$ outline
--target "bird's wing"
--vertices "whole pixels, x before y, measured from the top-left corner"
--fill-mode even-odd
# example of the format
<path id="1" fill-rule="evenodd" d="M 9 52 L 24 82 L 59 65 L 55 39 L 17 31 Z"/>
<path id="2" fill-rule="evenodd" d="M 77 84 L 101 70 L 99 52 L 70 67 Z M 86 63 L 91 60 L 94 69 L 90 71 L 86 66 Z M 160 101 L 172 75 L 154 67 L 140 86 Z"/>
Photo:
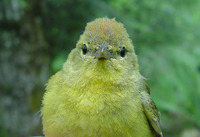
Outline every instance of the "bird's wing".
<path id="1" fill-rule="evenodd" d="M 150 124 L 153 128 L 157 134 L 157 137 L 163 137 L 162 132 L 160 126 L 160 113 L 157 108 L 155 104 L 151 98 L 149 92 L 150 94 L 150 90 L 149 87 L 147 87 L 146 88 L 146 90 L 141 91 L 140 94 L 142 100 L 142 104 L 144 111 L 144 112 L 146 116 L 149 121 Z M 147 86 L 147 82 L 145 82 L 145 85 Z"/>

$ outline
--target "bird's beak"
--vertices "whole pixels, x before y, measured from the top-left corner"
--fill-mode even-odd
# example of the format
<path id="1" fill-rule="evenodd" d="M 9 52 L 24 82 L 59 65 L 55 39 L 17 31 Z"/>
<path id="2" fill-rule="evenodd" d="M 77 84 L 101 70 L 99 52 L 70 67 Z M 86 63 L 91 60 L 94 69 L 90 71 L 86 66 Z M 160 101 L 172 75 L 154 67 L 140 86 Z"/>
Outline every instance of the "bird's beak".
<path id="1" fill-rule="evenodd" d="M 101 59 L 110 59 L 109 51 L 108 50 L 108 46 L 105 44 L 100 44 L 100 45 L 96 53 L 96 58 Z"/>

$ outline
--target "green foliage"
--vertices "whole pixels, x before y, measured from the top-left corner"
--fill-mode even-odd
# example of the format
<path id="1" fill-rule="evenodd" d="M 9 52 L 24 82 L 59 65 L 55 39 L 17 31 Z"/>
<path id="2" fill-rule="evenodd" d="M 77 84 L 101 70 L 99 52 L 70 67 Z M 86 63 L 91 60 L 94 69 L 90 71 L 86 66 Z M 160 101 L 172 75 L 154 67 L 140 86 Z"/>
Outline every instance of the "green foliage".
<path id="1" fill-rule="evenodd" d="M 200 113 L 199 107 L 200 103 L 199 96 L 200 98 L 200 76 L 199 78 L 200 71 L 199 69 L 200 65 L 200 47 L 198 46 L 182 46 L 175 46 L 173 47 L 165 45 L 165 47 L 161 48 L 156 48 L 154 51 L 149 48 L 142 50 L 144 51 L 140 58 L 140 62 L 142 63 L 141 68 L 143 72 L 144 76 L 148 76 L 153 97 L 157 105 L 163 113 L 168 114 L 168 116 L 163 122 L 163 126 L 169 125 L 168 121 L 173 118 L 173 123 L 171 123 L 171 128 L 167 130 L 173 131 L 173 128 L 176 127 L 177 123 L 184 123 L 179 127 L 186 128 L 193 126 L 199 128 L 200 126 L 200 121 L 199 117 Z M 177 133 L 176 129 L 173 134 Z"/>
<path id="2" fill-rule="evenodd" d="M 76 42 L 88 21 L 88 18 L 93 14 L 90 3 L 86 1 L 82 1 L 78 0 L 79 1 L 66 0 L 62 0 L 58 1 L 54 0 L 46 0 L 41 4 L 42 8 L 43 17 L 44 33 L 45 37 L 48 42 L 51 46 L 50 51 L 53 56 L 57 56 L 59 52 L 70 50 L 75 47 Z"/>
<path id="3" fill-rule="evenodd" d="M 7 129 L 1 128 L 0 129 L 0 136 L 3 137 L 7 137 L 8 135 L 8 134 L 6 130 Z"/>
<path id="4" fill-rule="evenodd" d="M 1 118 L 1 116 L 2 112 L 0 110 L 0 136 L 3 137 L 7 137 L 8 135 L 6 128 L 3 126 L 3 122 Z"/>
<path id="5" fill-rule="evenodd" d="M 67 56 L 69 53 L 59 53 L 59 54 L 55 56 L 54 60 L 52 61 L 51 68 L 54 73 L 60 70 L 61 70 L 62 67 L 66 60 Z"/>

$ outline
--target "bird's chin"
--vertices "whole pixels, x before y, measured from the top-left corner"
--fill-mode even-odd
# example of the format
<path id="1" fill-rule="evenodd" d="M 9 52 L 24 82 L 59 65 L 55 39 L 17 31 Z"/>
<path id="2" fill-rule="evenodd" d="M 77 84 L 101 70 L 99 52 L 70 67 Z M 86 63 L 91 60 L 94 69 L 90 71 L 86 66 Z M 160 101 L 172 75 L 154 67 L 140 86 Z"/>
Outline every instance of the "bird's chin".
<path id="1" fill-rule="evenodd" d="M 98 57 L 97 62 L 100 63 L 106 64 L 110 62 L 110 60 L 105 58 L 99 58 Z"/>
<path id="2" fill-rule="evenodd" d="M 99 60 L 97 61 L 105 61 L 109 59 L 102 57 L 101 57 L 97 59 Z"/>
<path id="3" fill-rule="evenodd" d="M 106 65 L 104 66 L 109 65 L 110 65 L 111 61 L 110 63 L 110 59 L 104 58 L 98 58 L 97 60 L 97 64 Z"/>
<path id="4" fill-rule="evenodd" d="M 94 58 L 90 60 L 91 62 L 86 65 L 92 70 L 98 71 L 96 70 L 100 71 L 104 71 L 114 69 L 112 67 L 114 66 L 112 65 L 113 63 L 111 58 L 107 59 L 109 58 L 99 57 L 101 58 Z"/>

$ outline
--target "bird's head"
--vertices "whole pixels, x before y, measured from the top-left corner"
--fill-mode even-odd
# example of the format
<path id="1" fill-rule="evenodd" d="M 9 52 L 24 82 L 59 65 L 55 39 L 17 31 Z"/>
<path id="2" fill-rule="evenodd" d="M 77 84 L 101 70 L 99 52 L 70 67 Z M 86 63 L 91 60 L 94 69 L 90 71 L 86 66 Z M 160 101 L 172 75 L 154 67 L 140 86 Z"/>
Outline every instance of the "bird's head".
<path id="1" fill-rule="evenodd" d="M 77 43 L 76 47 L 69 56 L 68 61 L 66 67 L 71 66 L 74 71 L 81 71 L 90 74 L 94 75 L 94 73 L 98 75 L 98 74 L 103 75 L 111 74 L 116 75 L 131 75 L 134 71 L 138 71 L 137 56 L 135 55 L 134 48 L 130 39 L 123 24 L 119 23 L 114 19 L 110 19 L 106 17 L 104 18 L 99 18 L 92 22 L 88 23 L 83 34 L 81 35 L 80 39 Z"/>

